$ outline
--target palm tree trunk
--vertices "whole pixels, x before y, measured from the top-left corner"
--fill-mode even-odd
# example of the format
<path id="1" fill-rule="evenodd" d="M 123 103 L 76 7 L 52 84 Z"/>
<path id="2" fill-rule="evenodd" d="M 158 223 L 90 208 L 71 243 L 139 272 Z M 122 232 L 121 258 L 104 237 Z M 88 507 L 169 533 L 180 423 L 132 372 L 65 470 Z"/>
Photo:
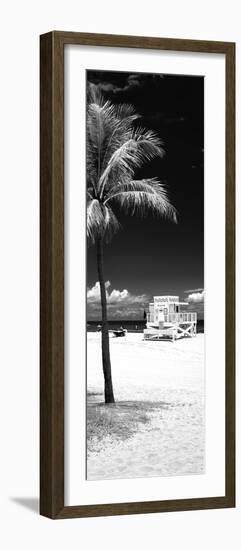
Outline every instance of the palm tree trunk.
<path id="1" fill-rule="evenodd" d="M 107 307 L 106 292 L 104 275 L 103 268 L 103 241 L 100 237 L 97 241 L 97 263 L 98 275 L 100 286 L 101 299 L 102 315 L 102 362 L 104 378 L 105 386 L 104 390 L 105 398 L 105 403 L 113 403 L 115 402 L 112 382 L 111 367 L 109 345 L 108 321 L 107 318 Z"/>

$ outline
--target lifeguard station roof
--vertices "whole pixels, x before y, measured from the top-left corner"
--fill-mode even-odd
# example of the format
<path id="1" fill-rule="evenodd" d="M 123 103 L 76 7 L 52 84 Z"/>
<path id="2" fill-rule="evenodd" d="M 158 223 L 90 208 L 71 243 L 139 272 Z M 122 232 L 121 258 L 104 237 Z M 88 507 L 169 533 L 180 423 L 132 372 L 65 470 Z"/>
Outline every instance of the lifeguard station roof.
<path id="1" fill-rule="evenodd" d="M 178 302 L 179 304 L 179 296 L 173 296 L 167 295 L 165 296 L 154 296 L 154 301 L 155 301 L 159 300 L 157 301 L 170 302 Z"/>
<path id="2" fill-rule="evenodd" d="M 172 296 L 169 295 L 165 296 L 154 296 L 154 302 L 151 303 L 159 302 L 168 303 L 172 303 L 180 305 L 188 305 L 188 302 L 180 302 L 179 300 L 179 296 Z"/>

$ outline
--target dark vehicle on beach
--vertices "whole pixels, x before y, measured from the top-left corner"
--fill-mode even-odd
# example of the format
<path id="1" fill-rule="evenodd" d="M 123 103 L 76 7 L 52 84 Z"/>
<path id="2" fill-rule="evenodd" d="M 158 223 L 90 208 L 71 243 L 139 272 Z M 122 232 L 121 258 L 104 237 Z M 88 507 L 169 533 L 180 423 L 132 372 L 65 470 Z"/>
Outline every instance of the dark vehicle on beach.
<path id="1" fill-rule="evenodd" d="M 113 335 L 116 337 L 122 337 L 126 336 L 127 332 L 127 329 L 125 329 L 121 327 L 120 328 L 116 330 L 112 330 Z"/>

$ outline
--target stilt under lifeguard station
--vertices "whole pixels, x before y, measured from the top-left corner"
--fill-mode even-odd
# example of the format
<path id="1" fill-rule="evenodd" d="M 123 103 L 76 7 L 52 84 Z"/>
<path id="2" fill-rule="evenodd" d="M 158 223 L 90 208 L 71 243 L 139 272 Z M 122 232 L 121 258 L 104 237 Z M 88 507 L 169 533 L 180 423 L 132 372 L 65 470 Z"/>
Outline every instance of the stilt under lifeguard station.
<path id="1" fill-rule="evenodd" d="M 146 329 L 144 329 L 144 340 L 154 340 L 171 339 L 173 342 L 178 339 L 184 337 L 192 337 L 196 336 L 197 328 L 197 312 L 188 312 L 183 310 L 183 306 L 187 306 L 187 302 L 179 302 L 179 296 L 154 296 L 154 301 L 149 304 L 149 311 L 147 314 L 147 318 Z"/>

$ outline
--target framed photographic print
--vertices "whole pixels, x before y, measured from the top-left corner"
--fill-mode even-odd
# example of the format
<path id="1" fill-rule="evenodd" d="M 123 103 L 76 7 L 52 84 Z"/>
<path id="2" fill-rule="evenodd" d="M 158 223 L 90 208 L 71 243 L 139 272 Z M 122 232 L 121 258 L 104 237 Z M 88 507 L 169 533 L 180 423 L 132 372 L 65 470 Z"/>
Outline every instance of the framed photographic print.
<path id="1" fill-rule="evenodd" d="M 234 43 L 145 37 L 101 35 L 55 31 L 42 35 L 40 40 L 41 94 L 41 391 L 40 513 L 54 519 L 231 507 L 235 506 L 235 236 L 235 47 Z"/>

